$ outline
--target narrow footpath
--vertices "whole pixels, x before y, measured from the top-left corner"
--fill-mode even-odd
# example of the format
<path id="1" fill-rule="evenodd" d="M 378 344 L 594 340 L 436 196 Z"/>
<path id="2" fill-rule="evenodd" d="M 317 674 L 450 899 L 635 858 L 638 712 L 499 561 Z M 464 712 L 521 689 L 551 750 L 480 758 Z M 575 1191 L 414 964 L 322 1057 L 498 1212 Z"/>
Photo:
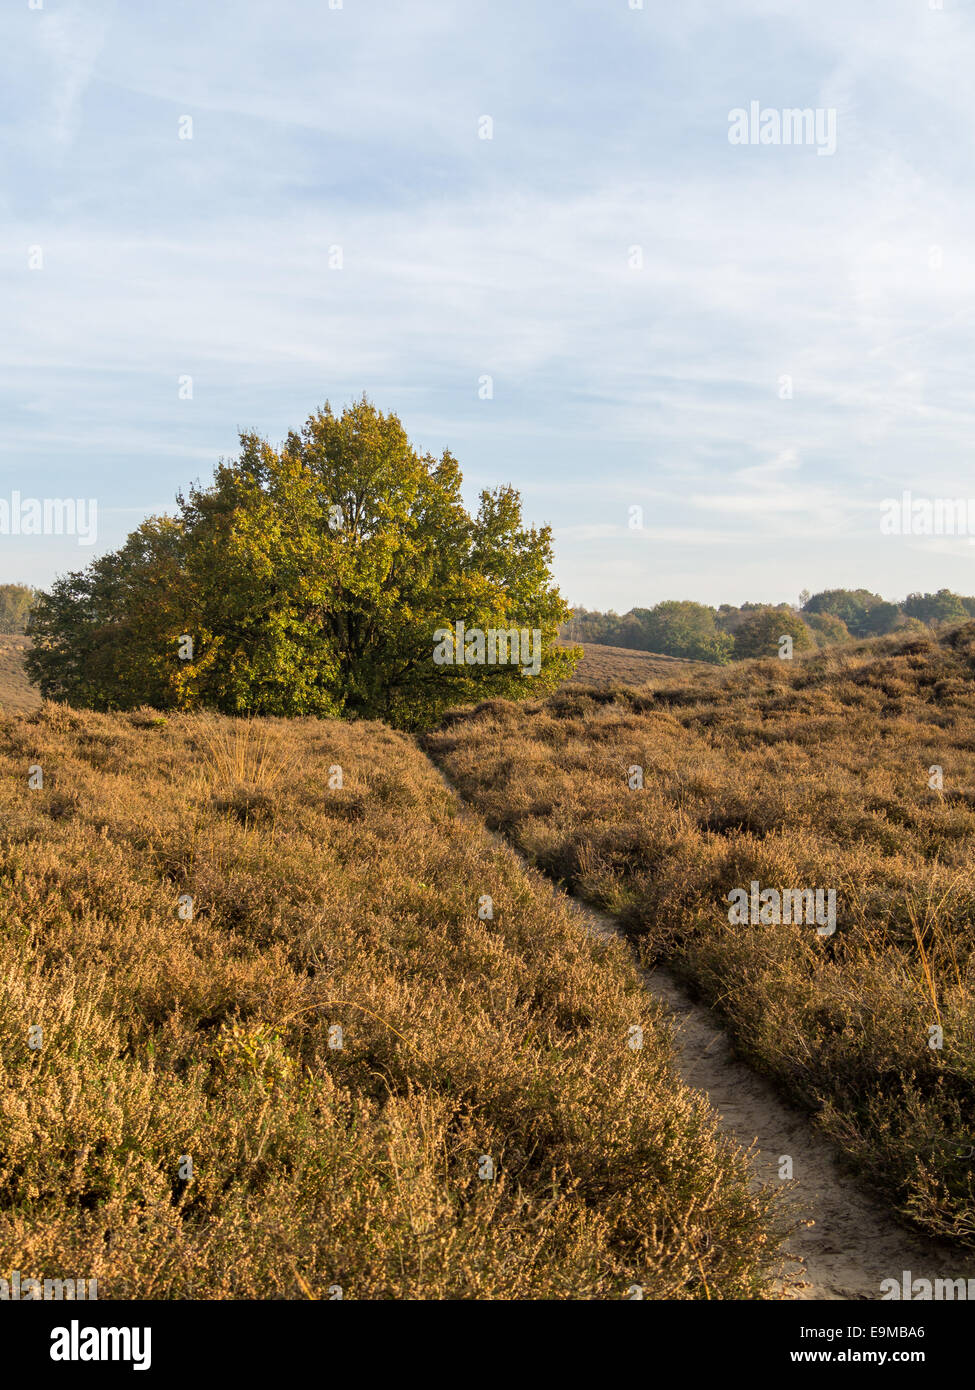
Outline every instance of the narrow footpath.
<path id="1" fill-rule="evenodd" d="M 663 1006 L 673 1023 L 677 1068 L 685 1083 L 707 1097 L 721 1131 L 735 1140 L 748 1156 L 756 1181 L 778 1186 L 780 1157 L 792 1157 L 790 1200 L 802 1224 L 781 1248 L 785 1261 L 779 1287 L 783 1297 L 800 1300 L 880 1300 L 882 1280 L 895 1278 L 900 1286 L 905 1270 L 916 1280 L 975 1278 L 975 1258 L 907 1230 L 852 1178 L 841 1171 L 831 1146 L 815 1132 L 808 1116 L 784 1103 L 767 1081 L 734 1056 L 728 1035 L 711 1010 L 692 1000 L 683 986 L 662 967 L 639 971 L 647 992 Z M 515 852 L 526 868 L 567 901 L 585 930 L 603 939 L 624 936 L 615 920 L 565 893 L 537 871 L 502 835 L 487 832 Z M 455 797 L 462 813 L 484 824 L 435 763 L 438 774 Z"/>

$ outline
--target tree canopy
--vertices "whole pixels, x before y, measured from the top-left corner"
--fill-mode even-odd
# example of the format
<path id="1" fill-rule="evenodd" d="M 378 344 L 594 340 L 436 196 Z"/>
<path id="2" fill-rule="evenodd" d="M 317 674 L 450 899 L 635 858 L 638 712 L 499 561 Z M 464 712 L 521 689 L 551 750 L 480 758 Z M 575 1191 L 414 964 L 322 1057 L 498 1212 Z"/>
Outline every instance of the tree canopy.
<path id="1" fill-rule="evenodd" d="M 827 613 L 841 619 L 854 637 L 864 637 L 878 630 L 876 623 L 871 629 L 867 616 L 873 609 L 884 602 L 881 596 L 864 589 L 851 590 L 834 589 L 817 592 L 804 605 L 803 612 L 809 614 Z"/>
<path id="2" fill-rule="evenodd" d="M 640 621 L 646 649 L 685 658 L 724 663 L 731 658 L 732 640 L 716 626 L 714 608 L 688 600 L 665 600 L 650 609 L 633 608 L 632 613 Z"/>
<path id="3" fill-rule="evenodd" d="M 775 605 L 746 601 L 739 606 L 723 603 L 717 608 L 685 600 L 665 600 L 650 608 L 634 608 L 621 616 L 611 609 L 607 614 L 575 607 L 562 633 L 571 640 L 607 644 L 720 663 L 754 654 L 755 634 L 760 632 L 760 644 L 767 640 L 763 624 L 753 624 L 741 642 L 734 643 L 738 633 L 754 613 L 773 611 L 796 615 L 796 610 L 785 602 Z M 802 590 L 798 615 L 806 630 L 787 624 L 778 635 L 792 634 L 797 651 L 808 647 L 807 636 L 816 648 L 921 628 L 959 624 L 975 616 L 975 596 L 957 595 L 943 588 L 934 594 L 910 594 L 904 602 L 891 602 L 868 590 L 831 589 L 812 594 Z"/>
<path id="4" fill-rule="evenodd" d="M 212 707 L 229 714 L 373 716 L 410 729 L 429 725 L 449 706 L 489 697 L 522 698 L 550 691 L 571 672 L 580 654 L 554 645 L 570 610 L 551 580 L 551 529 L 524 526 L 519 495 L 510 485 L 482 491 L 476 516 L 462 504 L 460 467 L 448 450 L 438 459 L 416 452 L 396 415 L 381 413 L 364 397 L 337 416 L 327 403 L 277 449 L 254 433 L 241 433 L 239 457 L 219 463 L 210 486 L 195 485 L 177 499 L 177 514 L 148 519 L 115 551 L 60 579 L 36 601 L 29 628 L 33 641 L 27 670 L 45 696 L 99 709 Z M 539 632 L 539 674 L 525 674 L 526 661 L 489 664 L 477 648 L 464 647 L 461 625 L 469 629 Z M 449 629 L 456 662 L 437 664 L 433 651 Z"/>
<path id="5" fill-rule="evenodd" d="M 814 644 L 809 630 L 798 614 L 791 610 L 768 607 L 753 611 L 737 628 L 734 638 L 734 652 L 736 659 L 778 656 L 780 639 L 784 636 L 791 637 L 794 651 L 809 650 Z"/>
<path id="6" fill-rule="evenodd" d="M 962 597 L 943 587 L 935 593 L 912 593 L 908 595 L 903 608 L 908 615 L 929 624 L 948 624 L 965 622 L 970 613 Z"/>

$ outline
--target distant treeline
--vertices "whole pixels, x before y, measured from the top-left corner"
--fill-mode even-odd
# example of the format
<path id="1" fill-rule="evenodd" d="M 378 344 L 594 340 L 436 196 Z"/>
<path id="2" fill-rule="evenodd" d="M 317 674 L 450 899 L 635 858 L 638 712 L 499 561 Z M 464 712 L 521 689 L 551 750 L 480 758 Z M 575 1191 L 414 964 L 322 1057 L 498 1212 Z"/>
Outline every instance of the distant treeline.
<path id="1" fill-rule="evenodd" d="M 667 600 L 649 608 L 634 608 L 622 615 L 574 607 L 571 620 L 559 632 L 563 640 L 585 641 L 722 664 L 743 658 L 775 654 L 780 636 L 791 635 L 794 650 L 808 650 L 902 630 L 935 628 L 962 623 L 975 617 L 975 597 L 958 595 L 944 588 L 934 593 L 912 593 L 902 602 L 891 602 L 867 590 L 830 589 L 813 595 L 801 593 L 799 607 L 746 602 L 739 607 L 723 604 L 717 608 L 687 600 Z"/>
<path id="2" fill-rule="evenodd" d="M 6 583 L 0 585 L 0 634 L 21 634 L 25 632 L 30 608 L 34 598 L 34 590 L 26 585 Z"/>

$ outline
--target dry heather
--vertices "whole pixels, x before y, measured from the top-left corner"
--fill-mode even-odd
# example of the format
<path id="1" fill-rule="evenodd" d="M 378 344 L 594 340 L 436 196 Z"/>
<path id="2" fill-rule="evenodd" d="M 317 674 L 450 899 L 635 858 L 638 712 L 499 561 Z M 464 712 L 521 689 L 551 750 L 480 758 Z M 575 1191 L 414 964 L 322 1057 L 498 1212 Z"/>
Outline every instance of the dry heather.
<path id="1" fill-rule="evenodd" d="M 660 678 L 671 679 L 692 675 L 698 669 L 706 671 L 713 669 L 709 664 L 648 652 L 586 642 L 577 644 L 568 643 L 564 645 L 583 647 L 583 657 L 569 679 L 562 687 L 582 685 L 598 687 L 617 686 L 638 686 Z"/>
<path id="2" fill-rule="evenodd" d="M 28 682 L 23 663 L 24 655 L 30 645 L 28 637 L 17 635 L 0 635 L 0 710 L 8 712 L 20 712 L 33 710 L 41 705 L 41 696 Z"/>
<path id="3" fill-rule="evenodd" d="M 532 708 L 494 702 L 453 720 L 427 744 L 466 797 L 540 867 L 587 898 L 618 913 L 648 958 L 671 961 L 726 1018 L 740 1053 L 777 1082 L 785 1094 L 809 1109 L 858 1170 L 878 1185 L 901 1215 L 940 1235 L 975 1244 L 975 996 L 973 840 L 975 833 L 975 624 L 938 639 L 889 639 L 804 660 L 751 662 L 638 694 L 563 692 Z M 731 925 L 727 895 L 756 881 L 765 889 L 836 889 L 838 924 L 834 935 L 819 935 L 815 925 Z M 643 768 L 644 790 L 630 790 L 629 769 Z"/>
<path id="4" fill-rule="evenodd" d="M 668 1040 L 621 946 L 591 941 L 547 883 L 458 810 L 436 772 L 408 738 L 375 724 L 90 714 L 48 704 L 34 716 L 0 719 L 1 867 L 6 907 L 0 970 L 0 1273 L 98 1279 L 100 1297 L 279 1298 L 384 1298 L 624 1298 L 635 1283 L 651 1298 L 765 1297 L 783 1221 L 768 1191 L 751 1192 L 743 1155 L 716 1134 L 710 1111 L 674 1077 Z M 493 921 L 477 917 L 483 894 L 494 898 Z M 28 789 L 30 766 L 43 768 L 43 789 Z M 642 1051 L 630 1046 L 633 1024 L 647 1029 Z M 194 899 L 191 919 L 178 916 L 184 894 Z"/>

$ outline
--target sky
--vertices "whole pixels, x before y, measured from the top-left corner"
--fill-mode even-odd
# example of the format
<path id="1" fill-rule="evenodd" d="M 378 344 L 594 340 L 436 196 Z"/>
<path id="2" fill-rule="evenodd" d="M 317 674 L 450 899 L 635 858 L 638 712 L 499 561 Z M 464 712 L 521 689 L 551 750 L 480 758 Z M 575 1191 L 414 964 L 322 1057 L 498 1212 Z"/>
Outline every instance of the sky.
<path id="1" fill-rule="evenodd" d="M 0 19 L 0 518 L 24 499 L 95 499 L 98 536 L 0 534 L 0 579 L 41 585 L 115 547 L 147 515 L 173 509 L 175 494 L 234 454 L 244 428 L 278 443 L 328 399 L 337 408 L 362 394 L 399 415 L 418 449 L 458 456 L 470 506 L 484 487 L 513 483 L 528 521 L 553 526 L 556 581 L 571 603 L 622 611 L 664 600 L 795 602 L 801 589 L 863 586 L 893 598 L 942 586 L 975 594 L 975 547 L 967 536 L 882 533 L 886 498 L 975 498 L 973 454 L 975 271 L 975 0 L 811 0 L 437 0 L 207 0 L 151 6 L 100 0 L 11 0 Z M 817 111 L 830 138 L 774 143 L 776 112 Z M 746 116 L 747 144 L 730 138 Z"/>

